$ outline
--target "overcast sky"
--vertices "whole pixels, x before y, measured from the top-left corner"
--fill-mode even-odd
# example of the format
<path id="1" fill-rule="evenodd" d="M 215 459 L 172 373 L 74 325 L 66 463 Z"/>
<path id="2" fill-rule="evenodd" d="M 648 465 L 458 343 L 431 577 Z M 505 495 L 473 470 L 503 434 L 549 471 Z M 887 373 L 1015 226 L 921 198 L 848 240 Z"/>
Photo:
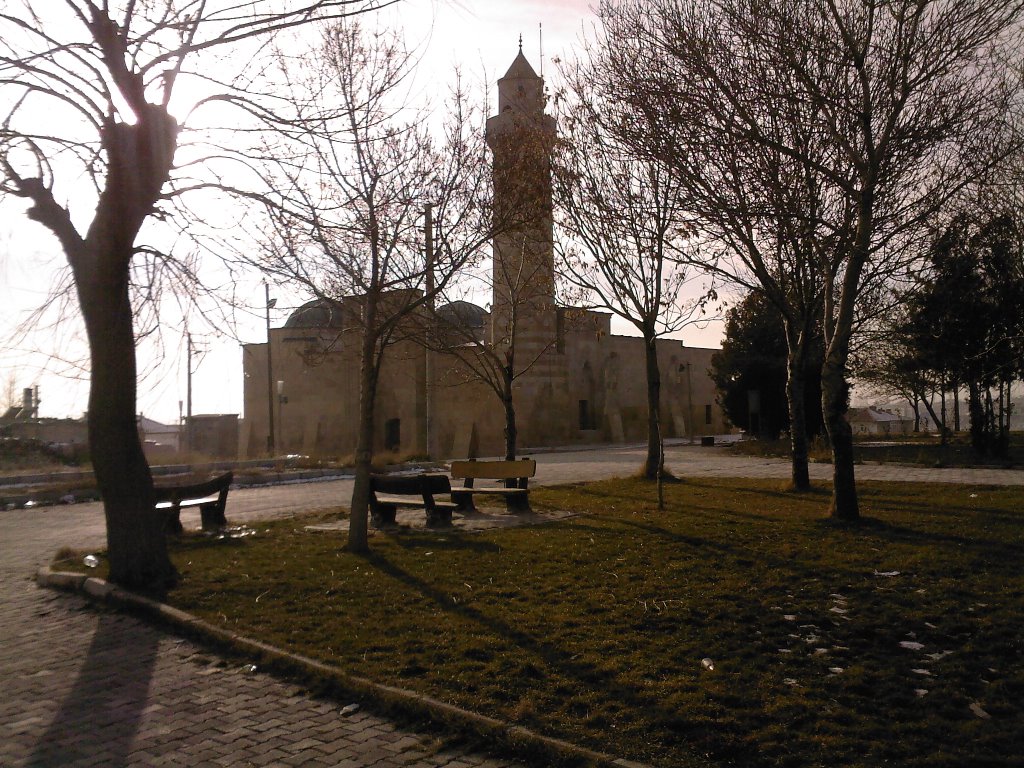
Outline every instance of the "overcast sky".
<path id="1" fill-rule="evenodd" d="M 456 64 L 475 79 L 486 76 L 494 104 L 496 79 L 503 74 L 516 55 L 521 34 L 524 52 L 533 65 L 551 79 L 551 58 L 565 55 L 593 21 L 589 0 L 404 0 L 385 20 L 405 27 L 408 45 L 424 49 L 417 81 L 428 92 L 434 82 L 447 83 Z M 77 322 L 22 338 L 11 334 L 28 309 L 42 303 L 64 261 L 54 241 L 44 228 L 26 221 L 17 206 L 0 207 L 0 377 L 0 399 L 6 391 L 12 373 L 19 401 L 22 387 L 40 386 L 42 416 L 81 416 L 87 405 L 88 390 L 81 327 Z M 237 340 L 218 336 L 213 329 L 194 330 L 194 335 L 203 352 L 193 364 L 193 413 L 242 413 L 241 351 Z M 165 335 L 164 356 L 140 360 L 139 412 L 165 423 L 176 423 L 186 389 L 185 347 L 182 334 L 173 329 Z M 682 336 L 692 346 L 719 346 L 720 324 L 703 331 L 689 330 Z M 243 321 L 237 332 L 244 342 L 261 342 L 266 337 L 262 319 L 253 317 Z M 283 323 L 294 301 L 282 301 L 272 317 L 273 326 Z M 543 63 L 540 55 L 540 24 L 543 28 Z"/>

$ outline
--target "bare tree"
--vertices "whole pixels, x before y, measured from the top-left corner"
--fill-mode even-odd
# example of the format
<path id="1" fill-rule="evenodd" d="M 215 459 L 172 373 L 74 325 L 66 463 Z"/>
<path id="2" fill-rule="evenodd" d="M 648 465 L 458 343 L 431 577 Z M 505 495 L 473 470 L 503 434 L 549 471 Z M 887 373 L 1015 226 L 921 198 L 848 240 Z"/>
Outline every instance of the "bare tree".
<path id="1" fill-rule="evenodd" d="M 257 263 L 264 271 L 342 307 L 343 335 L 359 348 L 359 408 L 355 473 L 348 545 L 353 552 L 367 551 L 369 480 L 373 451 L 375 403 L 381 367 L 388 348 L 401 340 L 419 340 L 430 305 L 466 265 L 479 258 L 490 236 L 489 179 L 479 115 L 466 106 L 466 95 L 457 89 L 447 107 L 442 139 L 437 142 L 423 113 L 411 107 L 407 87 L 414 61 L 398 36 L 341 22 L 325 31 L 323 45 L 282 65 L 292 89 L 288 99 L 291 114 L 281 116 L 291 133 L 290 141 L 274 148 L 279 160 L 268 169 L 276 191 L 266 202 L 267 223 Z M 428 203 L 437 211 L 439 242 L 430 259 L 423 253 L 420 215 Z"/>
<path id="2" fill-rule="evenodd" d="M 657 353 L 657 339 L 703 318 L 708 302 L 715 298 L 714 288 L 695 286 L 702 274 L 687 264 L 691 234 L 684 189 L 661 157 L 639 151 L 622 140 L 620 126 L 635 119 L 634 112 L 603 87 L 599 74 L 604 60 L 592 59 L 589 63 L 562 67 L 568 88 L 558 97 L 561 137 L 555 156 L 554 171 L 557 224 L 561 232 L 557 248 L 560 274 L 586 308 L 607 310 L 633 325 L 643 337 L 648 407 L 648 447 L 643 472 L 648 479 L 658 478 L 664 461 L 661 428 L 661 379 Z"/>
<path id="3" fill-rule="evenodd" d="M 534 344 L 525 348 L 519 342 L 523 316 L 531 313 L 536 274 L 527 259 L 511 263 L 497 263 L 494 277 L 506 299 L 503 314 L 493 318 L 489 328 L 474 328 L 473 318 L 455 302 L 432 316 L 432 328 L 424 338 L 429 349 L 438 352 L 457 362 L 447 374 L 457 383 L 480 382 L 490 390 L 503 406 L 505 460 L 515 460 L 518 449 L 518 429 L 515 397 L 517 380 L 527 375 L 558 342 L 555 337 L 540 345 Z M 564 320 L 567 310 L 560 310 Z M 507 224 L 519 223 L 517 219 Z"/>
<path id="4" fill-rule="evenodd" d="M 342 18 L 380 4 L 355 0 L 256 1 L 245 3 L 205 0 L 64 0 L 11 0 L 0 10 L 0 83 L 9 95 L 0 132 L 0 194 L 26 201 L 28 217 L 45 227 L 58 240 L 70 267 L 90 349 L 89 442 L 96 478 L 104 503 L 111 579 L 125 586 L 159 588 L 174 582 L 176 572 L 167 554 L 163 520 L 155 513 L 152 477 L 136 431 L 136 361 L 130 274 L 137 259 L 169 255 L 139 240 L 144 225 L 162 217 L 181 188 L 174 182 L 183 175 L 174 162 L 184 125 L 171 114 L 177 85 L 191 76 L 218 90 L 229 82 L 193 68 L 197 62 L 214 63 L 203 55 L 246 48 L 244 60 L 271 35 L 322 18 Z M 244 61 L 221 58 L 215 67 L 243 71 Z"/>
<path id="5" fill-rule="evenodd" d="M 801 163 L 776 150 L 776 144 L 791 143 L 808 154 L 821 150 L 813 123 L 807 119 L 815 107 L 797 100 L 776 100 L 779 78 L 786 76 L 771 59 L 739 56 L 713 17 L 675 6 L 671 39 L 666 37 L 658 19 L 637 2 L 605 5 L 596 56 L 595 76 L 605 81 L 605 89 L 633 107 L 635 119 L 617 123 L 616 130 L 634 154 L 660 159 L 680 191 L 695 240 L 700 242 L 701 267 L 744 289 L 759 291 L 781 312 L 787 344 L 787 394 L 792 452 L 792 487 L 798 491 L 810 488 L 805 408 L 805 373 L 820 319 L 825 278 L 815 244 L 822 233 L 822 206 L 814 175 L 806 172 Z M 723 103 L 722 89 L 728 89 L 730 98 L 758 101 L 764 129 L 775 144 L 749 142 L 738 128 L 736 112 Z M 647 76 L 636 78 L 634 62 L 641 52 L 650 63 Z"/>
<path id="6" fill-rule="evenodd" d="M 15 372 L 11 371 L 6 377 L 0 391 L 0 414 L 6 413 L 10 409 L 17 406 L 22 403 L 22 398 L 19 394 L 17 388 L 17 378 Z"/>
<path id="7" fill-rule="evenodd" d="M 688 102 L 691 90 L 705 90 L 697 102 L 707 114 L 671 112 L 680 119 L 701 120 L 721 127 L 706 137 L 710 143 L 725 133 L 738 163 L 774 155 L 783 161 L 775 189 L 809 191 L 814 207 L 801 220 L 814 225 L 802 227 L 815 256 L 826 348 L 822 374 L 822 408 L 833 452 L 833 516 L 845 519 L 858 518 L 851 429 L 845 417 L 848 404 L 848 364 L 860 300 L 876 276 L 884 276 L 906 251 L 908 233 L 983 170 L 1001 161 L 1015 144 L 1011 129 L 1018 69 L 1005 64 L 1016 52 L 1022 3 L 1018 0 L 804 0 L 780 5 L 753 0 L 656 0 L 642 5 L 627 0 L 603 5 L 610 14 L 626 8 L 642 24 L 625 27 L 624 34 L 640 37 L 655 66 L 657 80 L 646 85 Z M 685 146 L 677 156 L 709 148 Z M 773 198 L 758 201 L 774 207 Z M 780 133 L 779 122 L 791 124 Z"/>

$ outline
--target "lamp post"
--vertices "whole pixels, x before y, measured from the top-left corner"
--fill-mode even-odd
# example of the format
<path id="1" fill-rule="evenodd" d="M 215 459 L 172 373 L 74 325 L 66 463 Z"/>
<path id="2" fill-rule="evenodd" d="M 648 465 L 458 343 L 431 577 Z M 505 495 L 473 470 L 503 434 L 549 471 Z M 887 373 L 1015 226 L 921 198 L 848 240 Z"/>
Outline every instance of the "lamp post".
<path id="1" fill-rule="evenodd" d="M 283 435 L 283 404 L 287 403 L 287 398 L 284 394 L 284 386 L 285 382 L 282 380 L 277 380 L 277 387 L 278 413 L 278 436 L 282 453 L 285 449 Z"/>
<path id="2" fill-rule="evenodd" d="M 689 443 L 692 444 L 694 439 L 693 416 L 692 389 L 691 366 L 691 362 L 686 362 L 687 384 L 688 406 L 689 439 Z"/>
<path id="3" fill-rule="evenodd" d="M 273 456 L 275 449 L 274 407 L 272 365 L 272 348 L 270 332 L 270 309 L 276 305 L 276 299 L 272 300 L 270 296 L 268 283 L 264 280 L 266 303 L 265 301 L 267 345 L 267 375 L 268 397 L 268 424 L 267 451 L 269 455 Z"/>
<path id="4" fill-rule="evenodd" d="M 433 243 L 433 215 L 432 204 L 425 205 L 424 216 L 425 258 L 425 289 L 427 296 L 429 315 L 425 353 L 425 372 L 424 410 L 425 416 L 424 433 L 424 445 L 428 458 L 435 459 L 435 453 L 433 449 L 434 415 L 434 376 L 433 329 L 435 302 L 434 250 Z"/>

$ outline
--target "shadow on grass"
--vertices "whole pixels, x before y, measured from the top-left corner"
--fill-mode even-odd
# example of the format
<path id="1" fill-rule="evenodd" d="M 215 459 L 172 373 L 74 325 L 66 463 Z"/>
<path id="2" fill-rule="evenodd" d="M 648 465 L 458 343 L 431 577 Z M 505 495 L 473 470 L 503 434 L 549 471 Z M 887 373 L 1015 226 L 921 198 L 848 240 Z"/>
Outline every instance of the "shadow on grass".
<path id="1" fill-rule="evenodd" d="M 414 529 L 397 529 L 384 532 L 388 535 L 390 540 L 403 549 L 409 550 L 427 548 L 437 551 L 467 551 L 479 553 L 496 553 L 501 551 L 501 547 L 497 544 L 472 535 L 463 535 L 457 532 L 450 536 L 444 535 L 448 532 L 443 529 L 433 529 L 427 533 Z"/>
<path id="2" fill-rule="evenodd" d="M 676 732 L 697 728 L 696 723 L 687 722 L 685 714 L 665 708 L 659 700 L 642 694 L 633 687 L 622 684 L 617 678 L 618 672 L 600 669 L 595 663 L 577 661 L 575 655 L 566 649 L 543 641 L 511 624 L 468 605 L 453 603 L 450 595 L 411 573 L 380 554 L 372 553 L 366 556 L 366 561 L 387 575 L 432 601 L 444 612 L 456 615 L 466 621 L 476 624 L 536 658 L 549 668 L 603 698 L 615 700 L 625 707 L 639 709 L 649 713 L 657 713 L 655 718 L 673 725 Z"/>
<path id="3" fill-rule="evenodd" d="M 873 535 L 889 544 L 895 543 L 916 546 L 944 546 L 956 552 L 969 552 L 979 555 L 992 562 L 1019 562 L 1024 554 L 1024 544 L 989 538 L 973 537 L 923 530 L 899 525 L 889 521 L 871 517 L 863 517 L 857 521 L 844 521 L 828 518 L 818 521 L 817 526 L 820 530 L 836 532 L 864 533 Z"/>

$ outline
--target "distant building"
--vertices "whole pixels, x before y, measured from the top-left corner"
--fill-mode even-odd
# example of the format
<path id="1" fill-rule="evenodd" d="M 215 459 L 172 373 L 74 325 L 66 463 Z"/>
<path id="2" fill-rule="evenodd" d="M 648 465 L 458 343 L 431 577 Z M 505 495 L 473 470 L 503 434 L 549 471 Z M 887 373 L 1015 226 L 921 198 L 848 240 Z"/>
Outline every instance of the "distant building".
<path id="1" fill-rule="evenodd" d="M 187 417 L 180 451 L 190 454 L 213 459 L 235 459 L 239 457 L 239 414 L 207 414 Z"/>
<path id="2" fill-rule="evenodd" d="M 180 439 L 181 427 L 177 425 L 167 425 L 156 421 L 140 414 L 138 418 L 138 426 L 144 449 L 148 458 L 152 458 L 177 454 L 180 448 Z"/>
<path id="3" fill-rule="evenodd" d="M 914 428 L 914 418 L 906 419 L 900 414 L 893 411 L 870 406 L 862 408 L 850 408 L 847 415 L 848 420 L 855 435 L 905 435 L 911 433 Z"/>
<path id="4" fill-rule="evenodd" d="M 23 389 L 22 405 L 10 405 L 7 409 L 0 417 L 0 428 L 19 422 L 23 423 L 33 421 L 38 418 L 38 388 L 30 388 Z"/>
<path id="5" fill-rule="evenodd" d="M 504 275 L 526 275 L 526 300 L 517 289 L 516 364 L 531 363 L 516 380 L 514 395 L 520 448 L 599 442 L 641 441 L 647 438 L 647 394 L 643 340 L 610 333 L 610 314 L 557 306 L 552 292 L 554 268 L 549 157 L 534 148 L 549 146 L 555 135 L 554 119 L 545 113 L 543 83 L 521 51 L 498 84 L 498 114 L 487 121 L 487 137 L 497 167 L 525 167 L 532 197 L 547 201 L 531 226 L 495 237 L 493 244 L 493 289 L 490 310 L 460 300 L 437 310 L 459 320 L 473 337 L 505 345 L 512 301 Z M 268 343 L 243 346 L 244 404 L 241 451 L 250 456 L 266 453 L 272 406 L 276 453 L 352 454 L 357 431 L 361 297 L 344 297 L 336 301 L 313 301 L 296 310 L 281 328 L 269 330 L 271 369 L 268 373 Z M 474 434 L 482 456 L 503 451 L 504 412 L 493 391 L 472 376 L 464 362 L 452 354 L 430 352 L 408 338 L 387 347 L 376 402 L 376 449 L 443 457 L 466 456 Z M 664 437 L 718 435 L 729 429 L 708 373 L 713 349 L 685 347 L 679 340 L 657 340 L 662 381 L 661 398 Z M 497 211 L 519 199 L 515 181 L 496 184 L 494 205 Z"/>

